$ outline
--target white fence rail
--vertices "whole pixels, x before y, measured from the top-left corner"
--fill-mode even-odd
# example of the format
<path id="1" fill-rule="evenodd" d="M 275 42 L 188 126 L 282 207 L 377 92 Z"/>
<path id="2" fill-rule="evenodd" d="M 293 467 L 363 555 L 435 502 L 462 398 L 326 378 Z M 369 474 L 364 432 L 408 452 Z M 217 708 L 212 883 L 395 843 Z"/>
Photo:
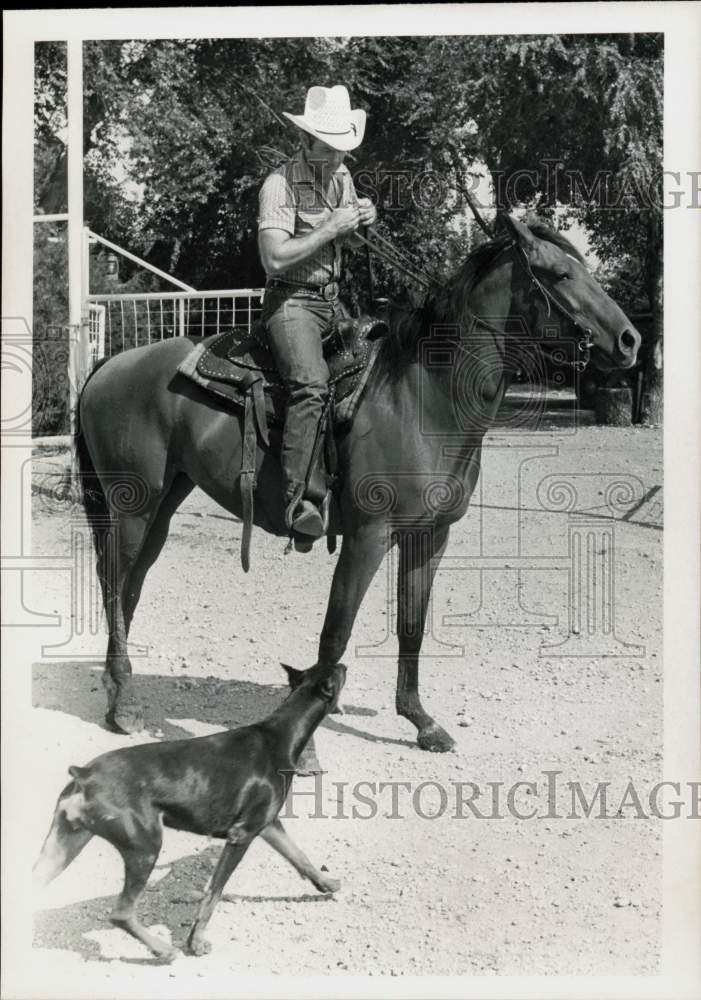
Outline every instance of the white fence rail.
<path id="1" fill-rule="evenodd" d="M 105 356 L 105 324 L 106 306 L 99 304 L 89 304 L 88 323 L 88 370 L 92 368 L 97 362 L 101 358 Z"/>
<path id="2" fill-rule="evenodd" d="M 91 294 L 89 300 L 91 365 L 101 357 L 111 356 L 124 350 L 178 336 L 207 337 L 235 326 L 250 329 L 260 314 L 263 294 L 263 289 L 230 289 L 192 292 L 163 292 L 132 294 Z"/>
<path id="3" fill-rule="evenodd" d="M 72 267 L 69 293 L 80 301 L 80 323 L 73 318 L 68 325 L 68 361 L 69 409 L 72 433 L 75 408 L 81 387 L 96 363 L 101 359 L 131 348 L 143 346 L 173 337 L 206 337 L 236 327 L 250 330 L 261 312 L 263 289 L 253 288 L 199 291 L 122 247 L 83 227 L 80 246 L 81 268 Z M 119 292 L 104 294 L 90 292 L 91 248 L 97 244 L 110 251 L 115 260 L 119 255 L 172 287 L 168 290 L 145 293 Z M 34 216 L 35 223 L 64 223 L 70 221 L 67 213 Z"/>

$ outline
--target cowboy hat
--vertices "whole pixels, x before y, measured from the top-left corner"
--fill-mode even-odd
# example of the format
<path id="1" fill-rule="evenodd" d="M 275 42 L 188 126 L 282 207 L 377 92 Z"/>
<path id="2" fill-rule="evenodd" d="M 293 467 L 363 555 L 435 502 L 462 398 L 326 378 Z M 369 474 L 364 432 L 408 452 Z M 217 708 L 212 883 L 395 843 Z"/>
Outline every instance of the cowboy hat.
<path id="1" fill-rule="evenodd" d="M 351 110 L 348 89 L 341 84 L 330 88 L 314 86 L 307 91 L 304 115 L 296 115 L 286 112 L 282 113 L 296 126 L 315 137 L 334 149 L 345 152 L 356 148 L 363 141 L 366 119 L 366 111 L 359 109 Z"/>

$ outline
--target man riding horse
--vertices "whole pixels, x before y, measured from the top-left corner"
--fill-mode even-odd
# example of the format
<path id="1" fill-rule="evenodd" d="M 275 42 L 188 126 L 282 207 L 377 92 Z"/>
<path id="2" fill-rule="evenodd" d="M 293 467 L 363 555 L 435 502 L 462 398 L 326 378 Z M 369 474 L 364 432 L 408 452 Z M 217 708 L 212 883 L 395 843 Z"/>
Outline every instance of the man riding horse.
<path id="1" fill-rule="evenodd" d="M 328 369 L 322 353 L 322 341 L 343 313 L 338 295 L 342 243 L 354 244 L 353 235 L 359 226 L 373 225 L 377 213 L 369 199 L 357 197 L 350 173 L 344 163 L 345 154 L 362 143 L 367 113 L 350 107 L 349 91 L 343 86 L 326 87 L 314 86 L 307 91 L 304 115 L 283 114 L 300 130 L 301 145 L 294 155 L 268 176 L 259 192 L 259 252 L 267 276 L 262 316 L 268 341 L 288 393 L 281 459 L 285 490 L 286 521 L 298 551 L 309 551 L 315 539 L 326 533 L 328 517 L 328 495 L 322 496 L 308 485 L 311 460 L 328 395 Z"/>

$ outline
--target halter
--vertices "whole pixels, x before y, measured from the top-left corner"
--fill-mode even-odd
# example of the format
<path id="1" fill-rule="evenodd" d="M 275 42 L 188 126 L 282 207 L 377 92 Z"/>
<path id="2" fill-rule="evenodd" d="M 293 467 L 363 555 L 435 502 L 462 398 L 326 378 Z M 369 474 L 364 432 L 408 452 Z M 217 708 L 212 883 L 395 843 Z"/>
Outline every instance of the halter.
<path id="1" fill-rule="evenodd" d="M 595 346 L 592 330 L 581 323 L 562 303 L 558 302 L 552 294 L 536 277 L 533 273 L 526 250 L 517 242 L 513 241 L 511 245 L 519 251 L 519 260 L 531 282 L 542 295 L 547 305 L 547 316 L 551 315 L 551 304 L 583 334 L 582 338 L 578 341 L 578 351 L 585 356 L 577 361 L 565 361 L 561 363 L 569 366 L 580 372 L 584 370 L 590 360 L 591 349 Z"/>
<path id="2" fill-rule="evenodd" d="M 561 361 L 562 365 L 572 367 L 579 372 L 583 371 L 590 360 L 591 349 L 595 346 L 592 330 L 584 325 L 562 304 L 553 295 L 536 277 L 533 272 L 526 251 L 515 239 L 501 249 L 493 259 L 491 263 L 508 250 L 515 248 L 518 250 L 518 260 L 532 284 L 544 299 L 547 307 L 547 315 L 551 316 L 551 305 L 573 324 L 583 335 L 578 342 L 578 351 L 584 355 L 581 359 L 574 361 Z M 499 336 L 503 336 L 503 331 L 470 311 L 470 316 L 475 322 Z"/>
<path id="3" fill-rule="evenodd" d="M 584 325 L 561 303 L 552 294 L 534 275 L 526 251 L 518 241 L 512 240 L 503 247 L 492 260 L 491 264 L 506 251 L 514 248 L 518 250 L 518 259 L 531 283 L 544 298 L 549 317 L 551 313 L 551 304 L 583 334 L 577 345 L 578 351 L 584 356 L 580 359 L 575 361 L 561 361 L 562 365 L 572 367 L 579 372 L 585 369 L 590 360 L 591 349 L 595 346 L 592 330 Z M 373 230 L 374 241 L 356 232 L 356 238 L 392 266 L 423 287 L 429 292 L 439 287 L 437 280 L 412 262 L 408 256 Z M 493 333 L 503 337 L 503 331 L 470 311 L 472 319 Z M 327 207 L 332 208 L 322 195 Z"/>

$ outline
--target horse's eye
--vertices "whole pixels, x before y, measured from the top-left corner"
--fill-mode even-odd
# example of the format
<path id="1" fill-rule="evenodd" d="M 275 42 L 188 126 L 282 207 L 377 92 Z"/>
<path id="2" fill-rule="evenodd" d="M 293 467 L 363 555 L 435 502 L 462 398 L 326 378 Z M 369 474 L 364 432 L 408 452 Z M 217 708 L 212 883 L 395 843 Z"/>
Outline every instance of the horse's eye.
<path id="1" fill-rule="evenodd" d="M 562 272 L 557 275 L 557 280 L 564 280 L 569 278 L 569 276 L 568 272 Z"/>

